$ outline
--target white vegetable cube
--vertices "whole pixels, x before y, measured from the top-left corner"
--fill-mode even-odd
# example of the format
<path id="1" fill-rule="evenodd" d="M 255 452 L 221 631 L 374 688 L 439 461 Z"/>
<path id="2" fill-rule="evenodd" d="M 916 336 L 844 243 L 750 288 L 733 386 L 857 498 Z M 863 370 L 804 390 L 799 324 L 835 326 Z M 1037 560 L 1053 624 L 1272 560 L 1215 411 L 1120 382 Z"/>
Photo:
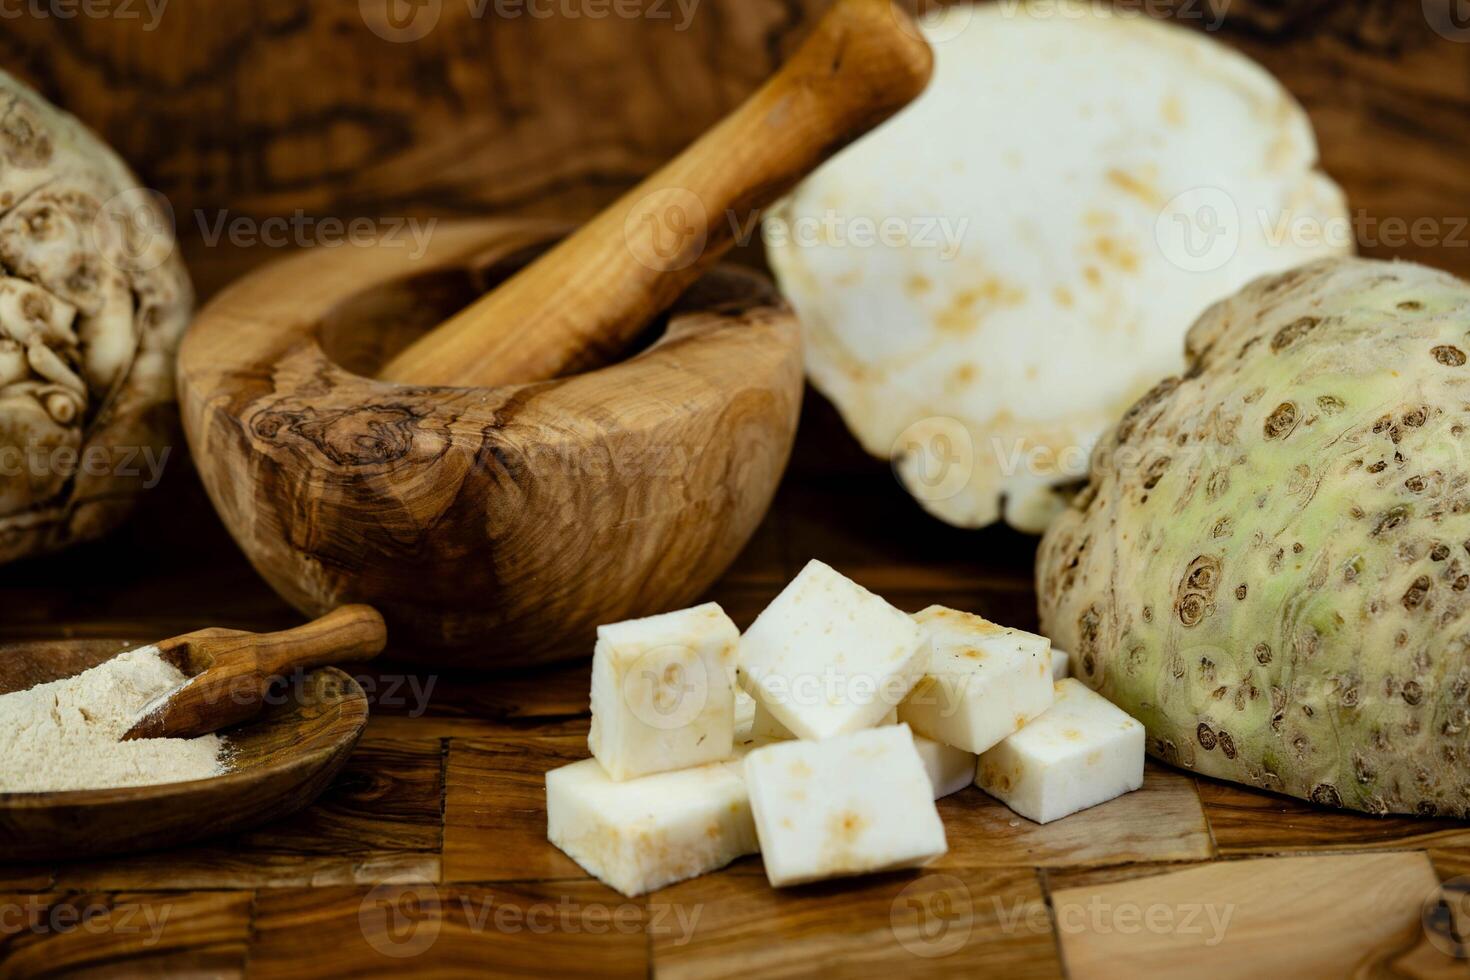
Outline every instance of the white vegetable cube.
<path id="1" fill-rule="evenodd" d="M 750 731 L 754 737 L 776 740 L 788 740 L 795 737 L 784 725 L 779 722 L 765 706 L 757 703 Z"/>
<path id="2" fill-rule="evenodd" d="M 788 740 L 796 737 L 789 729 L 776 719 L 772 713 L 762 705 L 757 705 L 754 716 L 748 730 L 751 735 L 772 740 Z M 897 709 L 894 708 L 878 722 L 878 726 L 898 724 Z"/>
<path id="3" fill-rule="evenodd" d="M 1056 702 L 1046 713 L 981 756 L 975 783 L 1019 814 L 1044 824 L 1141 788 L 1143 781 L 1145 738 L 1143 725 L 1077 680 L 1067 679 L 1056 684 Z"/>
<path id="4" fill-rule="evenodd" d="M 1052 673 L 1054 682 L 1066 679 L 1070 676 L 1070 655 L 1066 652 L 1052 647 Z"/>
<path id="5" fill-rule="evenodd" d="M 924 636 L 910 617 L 821 562 L 812 561 L 760 615 L 740 640 L 741 685 L 783 726 L 801 739 L 824 739 L 877 726 L 918 680 L 925 662 Z"/>
<path id="6" fill-rule="evenodd" d="M 745 760 L 746 783 L 768 878 L 773 886 L 786 886 L 835 877 L 923 865 L 947 851 L 945 831 L 935 807 L 932 784 L 906 725 L 876 728 L 820 741 L 788 741 L 775 743 L 750 753 Z"/>
<path id="7" fill-rule="evenodd" d="M 975 779 L 978 755 L 915 734 L 912 740 L 924 764 L 932 785 L 935 800 L 951 795 L 971 785 Z"/>
<path id="8" fill-rule="evenodd" d="M 735 739 L 738 743 L 742 737 L 750 734 L 754 723 L 757 705 L 754 699 L 748 694 L 737 686 L 734 693 L 735 733 Z"/>
<path id="9" fill-rule="evenodd" d="M 600 627 L 593 661 L 589 747 L 610 777 L 617 781 L 724 760 L 731 756 L 735 724 L 735 658 L 739 640 L 738 630 L 717 604 L 710 603 L 692 609 Z"/>
<path id="10" fill-rule="evenodd" d="M 978 616 L 934 605 L 912 617 L 927 631 L 931 653 L 924 676 L 899 708 L 899 718 L 920 735 L 974 753 L 982 753 L 1035 718 L 1050 706 L 1054 695 L 1049 640 L 1020 630 L 1001 627 Z"/>
<path id="11" fill-rule="evenodd" d="M 758 852 L 758 846 L 744 784 L 738 765 L 725 762 L 619 782 L 611 779 L 594 758 L 546 773 L 548 839 L 590 873 L 624 895 L 635 896 L 723 867 L 741 856 Z"/>

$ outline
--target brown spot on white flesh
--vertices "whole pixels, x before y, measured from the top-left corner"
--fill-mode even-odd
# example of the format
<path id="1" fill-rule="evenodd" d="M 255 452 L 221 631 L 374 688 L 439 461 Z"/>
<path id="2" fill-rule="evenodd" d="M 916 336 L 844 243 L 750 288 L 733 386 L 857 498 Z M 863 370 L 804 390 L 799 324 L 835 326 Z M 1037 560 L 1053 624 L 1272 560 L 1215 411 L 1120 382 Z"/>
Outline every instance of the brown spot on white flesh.
<path id="1" fill-rule="evenodd" d="M 841 842 L 850 843 L 860 836 L 867 827 L 867 821 L 861 814 L 849 810 L 838 813 L 832 818 L 830 830 L 833 837 Z"/>
<path id="2" fill-rule="evenodd" d="M 956 294 L 950 305 L 936 315 L 935 322 L 939 328 L 954 332 L 969 332 L 978 326 L 986 310 L 1021 303 L 1025 297 L 1024 290 L 1009 286 L 994 278 L 988 278 L 978 286 L 962 290 Z"/>
<path id="3" fill-rule="evenodd" d="M 1153 208 L 1160 208 L 1165 202 L 1158 191 L 1145 179 L 1117 168 L 1111 168 L 1104 174 L 1109 183 Z"/>
<path id="4" fill-rule="evenodd" d="M 1161 116 L 1166 124 L 1173 127 L 1182 127 L 1185 122 L 1185 116 L 1183 106 L 1177 96 L 1171 93 L 1164 98 L 1161 107 Z"/>
<path id="5" fill-rule="evenodd" d="M 1115 266 L 1125 272 L 1136 272 L 1139 265 L 1138 254 L 1125 243 L 1109 236 L 1098 236 L 1094 241 L 1094 247 L 1101 258 L 1107 263 Z"/>

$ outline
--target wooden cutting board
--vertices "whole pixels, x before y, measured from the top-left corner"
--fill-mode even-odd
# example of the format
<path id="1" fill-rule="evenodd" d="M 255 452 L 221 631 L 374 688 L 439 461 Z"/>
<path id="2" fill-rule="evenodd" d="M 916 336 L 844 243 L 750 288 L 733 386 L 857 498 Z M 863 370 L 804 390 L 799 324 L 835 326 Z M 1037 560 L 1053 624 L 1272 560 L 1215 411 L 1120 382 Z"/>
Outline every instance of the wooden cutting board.
<path id="1" fill-rule="evenodd" d="M 1470 825 L 1447 820 L 1381 819 L 1333 812 L 1150 764 L 1143 791 L 1041 828 L 971 788 L 940 803 L 951 852 L 928 870 L 775 892 L 768 887 L 758 858 L 632 901 L 595 882 L 544 839 L 543 773 L 586 755 L 588 668 L 583 664 L 493 678 L 399 674 L 390 663 L 362 677 L 376 706 L 362 743 L 333 787 L 310 809 L 253 833 L 147 856 L 1 869 L 0 930 L 0 976 L 56 969 L 192 970 L 294 976 L 397 969 L 616 976 L 849 975 L 1137 976 L 1383 973 L 1463 975 L 1465 964 L 1445 954 L 1470 931 L 1464 887 L 1470 876 Z M 742 559 L 711 595 L 744 627 L 808 557 L 819 556 L 910 610 L 939 601 L 1034 628 L 1030 540 L 1003 530 L 958 533 L 923 516 L 882 466 L 851 451 L 830 408 L 814 398 L 778 505 Z M 111 543 L 0 573 L 0 641 L 50 633 L 168 635 L 207 607 L 217 619 L 255 630 L 291 624 L 294 615 L 257 581 L 188 486 Z M 1438 883 L 1459 878 L 1442 903 Z M 66 926 L 86 913 L 89 929 Z"/>

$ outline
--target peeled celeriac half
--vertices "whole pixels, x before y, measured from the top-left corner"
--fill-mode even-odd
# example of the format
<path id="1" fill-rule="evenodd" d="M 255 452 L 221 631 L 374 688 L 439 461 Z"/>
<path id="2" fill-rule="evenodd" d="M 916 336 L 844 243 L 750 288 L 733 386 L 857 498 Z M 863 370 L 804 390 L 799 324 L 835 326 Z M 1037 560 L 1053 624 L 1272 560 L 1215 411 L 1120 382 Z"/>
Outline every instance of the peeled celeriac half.
<path id="1" fill-rule="evenodd" d="M 924 24 L 936 53 L 935 80 L 915 104 L 818 170 L 767 218 L 764 233 L 772 266 L 804 325 L 809 375 L 871 454 L 893 458 L 899 477 L 928 510 L 954 525 L 978 527 L 1000 520 L 1039 533 L 1066 502 L 1058 488 L 1085 477 L 1089 451 L 1101 433 L 1160 378 L 1182 369 L 1183 333 L 1207 306 L 1258 276 L 1353 248 L 1341 190 L 1318 170 L 1315 137 L 1302 107 L 1261 67 L 1201 33 L 1088 3 L 1012 2 L 952 7 Z"/>

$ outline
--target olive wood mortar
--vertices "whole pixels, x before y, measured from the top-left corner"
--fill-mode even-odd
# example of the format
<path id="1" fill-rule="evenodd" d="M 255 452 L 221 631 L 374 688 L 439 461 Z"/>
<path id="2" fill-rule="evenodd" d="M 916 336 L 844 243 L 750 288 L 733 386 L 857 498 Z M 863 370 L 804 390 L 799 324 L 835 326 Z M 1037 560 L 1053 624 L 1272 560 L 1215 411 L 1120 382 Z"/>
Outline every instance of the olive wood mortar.
<path id="1" fill-rule="evenodd" d="M 568 238 L 545 224 L 504 219 L 440 224 L 421 257 L 386 242 L 367 248 L 317 249 L 262 269 L 225 290 L 202 312 L 183 343 L 179 365 L 180 404 L 195 462 L 216 509 L 257 570 L 294 606 L 313 617 L 342 604 L 366 602 L 382 612 L 395 639 L 395 657 L 450 666 L 523 665 L 585 655 L 595 626 L 686 605 L 701 596 L 739 554 L 768 508 L 792 448 L 803 388 L 798 324 L 765 279 L 712 264 L 763 208 L 835 151 L 908 103 L 926 85 L 933 59 L 913 23 L 887 0 L 839 0 L 790 62 L 743 106 L 677 159 Z"/>

